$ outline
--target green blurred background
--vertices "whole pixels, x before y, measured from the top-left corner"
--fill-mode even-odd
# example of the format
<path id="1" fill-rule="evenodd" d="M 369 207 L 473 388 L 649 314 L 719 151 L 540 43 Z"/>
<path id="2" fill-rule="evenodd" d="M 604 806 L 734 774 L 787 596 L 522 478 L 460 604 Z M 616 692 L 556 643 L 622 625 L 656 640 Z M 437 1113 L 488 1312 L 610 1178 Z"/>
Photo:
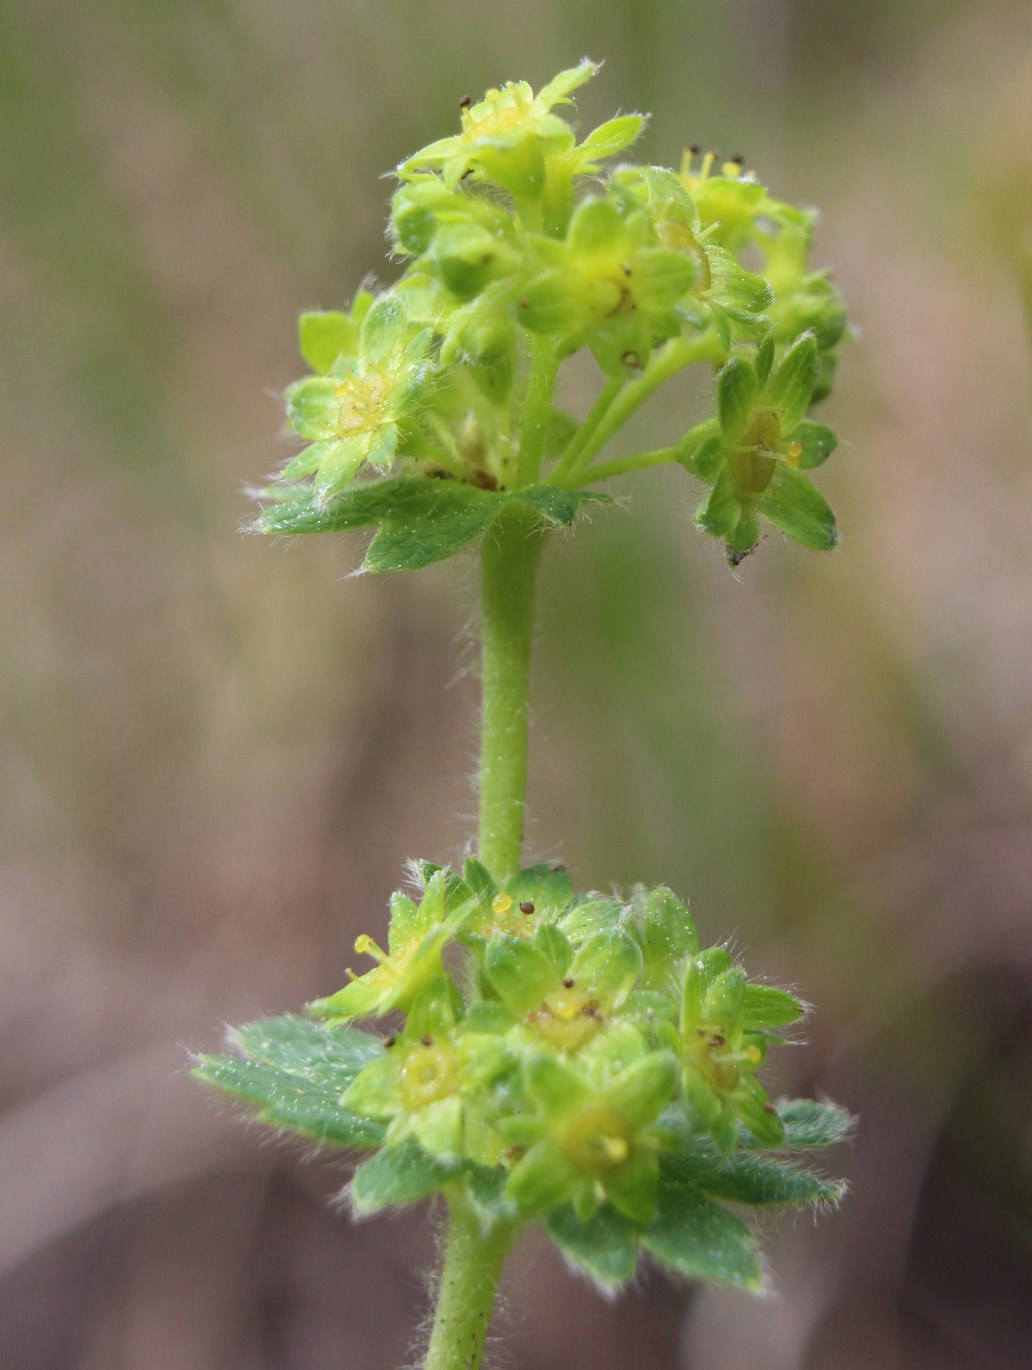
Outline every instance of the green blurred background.
<path id="1" fill-rule="evenodd" d="M 782 1052 L 781 1087 L 831 1094 L 861 1113 L 859 1139 L 839 1160 L 854 1189 L 840 1214 L 770 1230 L 775 1300 L 684 1290 L 653 1276 L 616 1304 L 602 1304 L 531 1240 L 507 1278 L 509 1364 L 524 1369 L 1009 1370 L 1026 1363 L 1032 1324 L 1032 717 L 1031 372 L 1020 263 L 1032 263 L 1032 18 L 1026 0 L 655 0 L 473 5 L 406 0 L 0 0 L 0 397 L 5 453 L 0 582 L 4 816 L 0 828 L 4 1053 L 0 1156 L 0 1363 L 8 1370 L 387 1370 L 410 1355 L 432 1243 L 419 1216 L 354 1228 L 326 1207 L 347 1172 L 242 1126 L 222 1102 L 183 1078 L 184 1046 L 218 1046 L 223 1023 L 290 1009 L 337 986 L 354 933 L 377 924 L 404 857 L 454 858 L 470 834 L 476 690 L 468 628 L 474 609 L 473 561 L 391 579 L 347 581 L 360 549 L 344 538 L 285 546 L 237 536 L 247 485 L 282 460 L 280 389 L 302 370 L 293 345 L 299 310 L 341 305 L 370 268 L 384 273 L 385 169 L 457 123 L 457 99 L 512 77 L 540 83 L 587 52 L 607 65 L 580 102 L 585 127 L 619 108 L 654 111 L 641 153 L 670 164 L 688 141 L 746 153 L 777 194 L 823 206 L 817 261 L 833 264 L 858 326 L 828 411 L 845 440 L 819 481 L 839 514 L 843 548 L 821 557 L 771 537 L 735 574 L 692 526 L 693 490 L 671 470 L 626 482 L 633 506 L 601 513 L 548 554 L 538 658 L 530 855 L 566 858 L 580 886 L 665 880 L 691 899 L 704 937 L 732 937 L 753 972 L 799 983 L 818 1006 L 809 1047 Z M 675 433 L 707 412 L 705 395 L 681 390 L 643 414 L 629 442 Z M 573 406 L 587 402 L 585 369 L 570 381 Z"/>

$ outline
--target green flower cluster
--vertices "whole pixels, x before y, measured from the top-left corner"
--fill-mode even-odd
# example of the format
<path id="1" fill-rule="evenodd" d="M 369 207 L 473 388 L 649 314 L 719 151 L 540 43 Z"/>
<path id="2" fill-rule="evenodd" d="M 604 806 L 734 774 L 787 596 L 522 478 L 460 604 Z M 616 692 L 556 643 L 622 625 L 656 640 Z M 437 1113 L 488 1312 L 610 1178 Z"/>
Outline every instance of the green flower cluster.
<path id="1" fill-rule="evenodd" d="M 687 153 L 679 171 L 622 162 L 605 170 L 602 163 L 627 151 L 646 123 L 638 113 L 615 117 L 579 139 L 565 117 L 573 92 L 597 72 L 587 59 L 537 92 L 521 81 L 461 103 L 460 132 L 431 144 L 401 164 L 390 216 L 390 242 L 404 270 L 380 293 L 358 292 L 350 311 L 305 314 L 301 321 L 301 351 L 314 372 L 287 390 L 288 425 L 306 444 L 263 493 L 258 529 L 278 533 L 310 532 L 378 522 L 391 540 L 418 550 L 418 561 L 382 555 L 375 542 L 366 569 L 398 569 L 444 558 L 482 536 L 513 494 L 565 494 L 563 523 L 573 521 L 588 485 L 630 469 L 678 461 L 710 489 L 699 507 L 698 526 L 725 541 L 733 562 L 757 545 L 760 517 L 807 546 L 827 549 L 837 541 L 834 517 L 805 472 L 834 447 L 834 436 L 805 415 L 831 388 L 836 347 L 847 327 L 841 301 L 823 273 L 808 269 L 814 214 L 777 200 L 736 158 L 716 166 L 714 154 Z M 717 369 L 720 418 L 661 449 L 598 462 L 594 458 L 635 409 L 667 378 L 694 362 Z M 555 404 L 557 373 L 565 359 L 586 348 L 601 370 L 599 399 L 580 420 Z M 370 497 L 370 480 L 389 471 L 392 481 L 382 494 Z M 443 499 L 429 487 L 447 484 Z"/>
<path id="2" fill-rule="evenodd" d="M 355 946 L 376 965 L 308 1008 L 312 1017 L 269 1020 L 237 1031 L 238 1054 L 200 1058 L 197 1075 L 256 1104 L 263 1120 L 336 1145 L 375 1152 L 357 1168 L 348 1194 L 362 1213 L 440 1193 L 465 1200 L 485 1229 L 540 1220 L 567 1259 L 607 1289 L 631 1279 L 641 1252 L 691 1277 L 755 1289 L 763 1280 L 754 1234 L 725 1205 L 829 1204 L 838 1200 L 843 1187 L 798 1164 L 792 1153 L 842 1138 L 851 1121 L 838 1107 L 805 1101 L 770 1102 L 758 1077 L 767 1049 L 806 1014 L 806 1005 L 787 991 L 750 981 L 723 946 L 701 949 L 688 909 L 666 888 L 636 890 L 630 900 L 574 893 L 562 867 L 526 868 L 500 888 L 478 861 L 469 860 L 461 873 L 422 863 L 418 901 L 401 891 L 392 897 L 386 951 L 364 935 Z M 388 1016 L 392 1028 L 385 1037 L 354 1028 L 352 1021 Z"/>

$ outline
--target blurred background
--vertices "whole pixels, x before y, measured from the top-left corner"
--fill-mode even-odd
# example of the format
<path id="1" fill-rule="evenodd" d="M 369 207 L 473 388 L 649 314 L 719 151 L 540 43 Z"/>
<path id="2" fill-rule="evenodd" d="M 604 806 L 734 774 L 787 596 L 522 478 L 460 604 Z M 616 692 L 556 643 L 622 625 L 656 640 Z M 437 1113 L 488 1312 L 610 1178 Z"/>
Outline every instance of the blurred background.
<path id="1" fill-rule="evenodd" d="M 457 124 L 457 99 L 518 76 L 539 84 L 586 53 L 608 62 L 580 102 L 585 128 L 619 108 L 653 110 L 641 155 L 675 165 L 688 141 L 743 152 L 777 194 L 823 206 L 816 260 L 833 264 L 858 326 L 827 413 L 845 440 L 818 480 L 839 515 L 843 548 L 824 557 L 771 537 L 734 574 L 692 524 L 693 494 L 683 473 L 653 472 L 627 484 L 634 508 L 606 511 L 548 553 L 538 657 L 530 855 L 566 858 L 580 887 L 666 881 L 690 899 L 704 938 L 732 937 L 753 973 L 799 984 L 818 1006 L 809 1046 L 781 1053 L 780 1088 L 831 1094 L 862 1116 L 857 1141 L 833 1159 L 854 1187 L 839 1214 L 769 1226 L 776 1297 L 767 1301 L 678 1287 L 655 1275 L 607 1306 L 528 1240 L 507 1276 L 502 1363 L 522 1369 L 1009 1370 L 1026 1363 L 1032 1322 L 1032 542 L 1032 380 L 1020 261 L 1032 248 L 1032 18 L 1025 0 L 575 0 L 484 5 L 408 0 L 0 0 L 0 400 L 5 454 L 0 551 L 3 814 L 0 839 L 2 1017 L 0 1363 L 8 1370 L 389 1370 L 411 1358 L 433 1246 L 422 1215 L 352 1227 L 328 1206 L 347 1169 L 241 1125 L 232 1106 L 183 1077 L 186 1048 L 218 1048 L 225 1023 L 288 1010 L 337 987 L 355 932 L 376 929 L 405 857 L 456 858 L 469 837 L 476 691 L 468 629 L 475 606 L 472 560 L 415 576 L 348 581 L 361 547 L 332 537 L 286 546 L 236 535 L 253 482 L 284 458 L 279 391 L 303 369 L 293 346 L 298 311 L 344 304 L 369 268 L 384 272 L 385 170 Z M 681 391 L 643 413 L 627 442 L 663 441 L 706 413 L 706 396 Z M 587 404 L 586 371 L 571 382 L 570 405 Z"/>

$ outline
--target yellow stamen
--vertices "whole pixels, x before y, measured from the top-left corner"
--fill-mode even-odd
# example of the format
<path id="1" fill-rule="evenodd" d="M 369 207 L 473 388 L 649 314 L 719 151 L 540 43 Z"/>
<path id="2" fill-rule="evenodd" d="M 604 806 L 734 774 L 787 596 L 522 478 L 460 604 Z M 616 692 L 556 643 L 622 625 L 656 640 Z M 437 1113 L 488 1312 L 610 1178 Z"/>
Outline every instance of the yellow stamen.
<path id="1" fill-rule="evenodd" d="M 709 175 L 712 167 L 716 159 L 717 155 L 714 151 L 707 151 L 703 156 L 701 162 L 699 176 L 700 180 L 705 180 Z"/>
<path id="2" fill-rule="evenodd" d="M 794 467 L 798 466 L 799 460 L 803 452 L 803 444 L 796 439 L 788 443 L 786 450 L 787 459 L 790 465 Z"/>
<path id="3" fill-rule="evenodd" d="M 355 939 L 354 948 L 357 954 L 369 956 L 382 963 L 388 959 L 387 955 L 368 934 L 361 934 Z"/>
<path id="4" fill-rule="evenodd" d="M 498 914 L 503 914 L 507 912 L 511 909 L 513 902 L 512 897 L 506 893 L 497 893 L 492 900 L 491 907 L 493 913 Z"/>
<path id="5" fill-rule="evenodd" d="M 745 1054 L 748 1060 L 754 1064 L 758 1064 L 762 1058 L 762 1053 L 759 1047 L 755 1045 L 751 1045 L 747 1050 Z"/>
<path id="6" fill-rule="evenodd" d="M 742 168 L 740 164 L 730 160 L 723 163 L 721 169 L 721 173 L 724 177 L 732 179 L 739 177 L 742 172 Z"/>

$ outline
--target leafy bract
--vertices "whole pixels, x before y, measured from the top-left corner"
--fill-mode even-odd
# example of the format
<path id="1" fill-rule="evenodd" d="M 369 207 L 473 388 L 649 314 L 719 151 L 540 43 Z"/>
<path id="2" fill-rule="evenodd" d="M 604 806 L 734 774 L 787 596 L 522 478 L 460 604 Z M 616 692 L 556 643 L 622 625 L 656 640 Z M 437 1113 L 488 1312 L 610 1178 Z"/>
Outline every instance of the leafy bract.
<path id="1" fill-rule="evenodd" d="M 378 523 L 379 529 L 366 552 L 361 570 L 375 572 L 417 569 L 450 557 L 485 536 L 504 509 L 520 508 L 544 526 L 572 525 L 584 503 L 608 500 L 599 492 L 545 486 L 509 491 L 492 491 L 451 480 L 409 476 L 355 482 L 321 505 L 309 485 L 274 488 L 266 492 L 269 502 L 253 524 L 258 531 L 277 534 L 296 534 L 344 530 Z"/>

